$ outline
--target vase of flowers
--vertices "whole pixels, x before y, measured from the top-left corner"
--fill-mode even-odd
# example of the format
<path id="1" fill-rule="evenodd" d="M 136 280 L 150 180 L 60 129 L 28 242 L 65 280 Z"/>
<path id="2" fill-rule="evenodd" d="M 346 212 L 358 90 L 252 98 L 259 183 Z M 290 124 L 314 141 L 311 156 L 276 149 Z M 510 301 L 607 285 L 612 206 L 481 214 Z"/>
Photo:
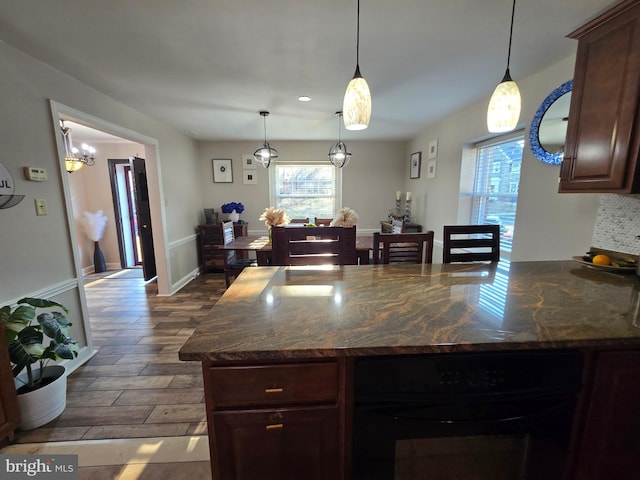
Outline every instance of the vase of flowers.
<path id="1" fill-rule="evenodd" d="M 228 219 L 235 223 L 239 222 L 240 213 L 244 212 L 244 205 L 240 202 L 230 202 L 222 205 L 221 208 L 222 212 L 228 214 Z"/>
<path id="2" fill-rule="evenodd" d="M 94 272 L 99 273 L 106 272 L 107 270 L 104 256 L 100 248 L 99 243 L 104 231 L 107 222 L 107 218 L 101 209 L 95 213 L 85 211 L 80 219 L 80 226 L 87 237 L 94 242 Z"/>
<path id="3" fill-rule="evenodd" d="M 359 219 L 357 213 L 348 207 L 344 207 L 339 210 L 337 215 L 335 219 L 331 222 L 331 226 L 351 227 L 357 223 Z"/>
<path id="4" fill-rule="evenodd" d="M 285 212 L 281 209 L 276 209 L 273 207 L 267 207 L 258 219 L 264 222 L 268 229 L 269 239 L 269 243 L 273 242 L 272 241 L 272 227 L 277 226 L 282 226 L 287 225 L 291 221 Z"/>

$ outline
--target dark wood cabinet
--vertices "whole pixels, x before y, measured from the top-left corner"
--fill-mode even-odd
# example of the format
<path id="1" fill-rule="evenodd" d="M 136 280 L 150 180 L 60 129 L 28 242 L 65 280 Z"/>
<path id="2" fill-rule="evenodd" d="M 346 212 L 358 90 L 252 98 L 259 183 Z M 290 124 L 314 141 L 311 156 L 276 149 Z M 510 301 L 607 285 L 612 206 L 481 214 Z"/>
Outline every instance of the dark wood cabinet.
<path id="1" fill-rule="evenodd" d="M 568 121 L 564 160 L 561 168 L 559 192 L 564 193 L 576 192 L 629 193 L 640 192 L 640 163 L 638 159 L 640 146 L 640 3 L 636 0 L 626 0 L 567 36 L 578 40 L 578 45 L 570 110 Z"/>
<path id="2" fill-rule="evenodd" d="M 577 449 L 577 466 L 574 480 L 634 480 L 638 478 L 640 469 L 640 351 L 629 351 L 625 352 L 603 352 L 596 354 L 594 366 L 589 382 L 585 389 L 588 405 L 581 423 L 582 436 Z"/>
<path id="3" fill-rule="evenodd" d="M 422 225 L 409 222 L 404 224 L 404 228 L 403 233 L 421 233 L 423 228 Z M 393 225 L 391 221 L 386 221 L 382 220 L 384 221 L 380 221 L 381 233 L 393 233 Z"/>
<path id="4" fill-rule="evenodd" d="M 338 363 L 333 361 L 287 364 L 204 367 L 205 393 L 210 440 L 213 480 L 322 480 L 343 478 L 340 442 L 340 419 L 343 409 L 339 400 L 339 385 L 340 379 Z"/>
<path id="5" fill-rule="evenodd" d="M 218 458 L 219 479 L 232 480 L 323 480 L 339 478 L 337 441 L 338 435 L 338 422 L 337 405 L 329 406 L 222 412 L 213 414 Z"/>
<path id="6" fill-rule="evenodd" d="M 216 224 L 202 224 L 197 227 L 200 261 L 204 272 L 212 271 L 223 272 L 225 264 L 225 256 L 230 254 L 216 247 L 224 244 L 224 234 L 221 222 Z M 234 237 L 246 236 L 248 231 L 248 223 L 234 223 Z"/>
<path id="7" fill-rule="evenodd" d="M 7 348 L 4 342 L 0 340 L 0 446 L 6 444 L 13 436 L 14 431 L 20 422 L 20 413 L 16 390 Z M 4 339 L 4 330 L 0 327 L 0 334 Z"/>

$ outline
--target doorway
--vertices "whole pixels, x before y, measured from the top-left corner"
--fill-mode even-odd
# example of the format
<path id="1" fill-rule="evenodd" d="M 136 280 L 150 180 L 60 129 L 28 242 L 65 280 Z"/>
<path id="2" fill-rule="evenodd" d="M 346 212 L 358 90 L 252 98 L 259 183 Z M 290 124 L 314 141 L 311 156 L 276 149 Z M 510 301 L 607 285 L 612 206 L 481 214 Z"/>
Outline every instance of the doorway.
<path id="1" fill-rule="evenodd" d="M 116 232 L 118 240 L 121 268 L 137 267 L 142 265 L 142 258 L 134 196 L 134 183 L 133 174 L 129 159 L 108 159 L 110 181 L 114 207 Z"/>
<path id="2" fill-rule="evenodd" d="M 150 206 L 145 160 L 138 157 L 131 157 L 127 159 L 108 159 L 108 166 L 114 210 L 114 215 L 121 267 L 126 268 L 142 266 L 145 280 L 150 280 L 156 276 L 156 268 L 153 241 Z"/>

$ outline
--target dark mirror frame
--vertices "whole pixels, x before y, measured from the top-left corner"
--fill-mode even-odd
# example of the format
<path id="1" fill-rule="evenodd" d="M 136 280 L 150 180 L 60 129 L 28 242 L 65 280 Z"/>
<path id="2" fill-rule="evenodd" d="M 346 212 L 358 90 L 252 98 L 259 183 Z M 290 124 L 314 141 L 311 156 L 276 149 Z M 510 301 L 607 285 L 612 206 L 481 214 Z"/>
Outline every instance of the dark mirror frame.
<path id="1" fill-rule="evenodd" d="M 565 94 L 572 91 L 573 80 L 569 80 L 554 90 L 547 96 L 538 109 L 533 118 L 529 131 L 529 139 L 530 147 L 534 155 L 542 162 L 551 165 L 558 165 L 562 163 L 563 155 L 546 151 L 541 144 L 539 138 L 539 127 L 545 113 L 556 100 Z"/>

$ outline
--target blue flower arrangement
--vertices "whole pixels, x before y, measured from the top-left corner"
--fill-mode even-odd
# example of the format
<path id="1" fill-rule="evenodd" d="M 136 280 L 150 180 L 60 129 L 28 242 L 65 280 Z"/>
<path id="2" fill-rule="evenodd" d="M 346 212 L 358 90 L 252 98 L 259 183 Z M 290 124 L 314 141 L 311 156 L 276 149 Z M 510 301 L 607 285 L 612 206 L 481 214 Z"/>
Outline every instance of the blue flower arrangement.
<path id="1" fill-rule="evenodd" d="M 237 213 L 242 213 L 245 209 L 244 205 L 240 202 L 229 202 L 229 203 L 222 204 L 221 209 L 223 213 L 232 213 L 234 209 Z"/>

